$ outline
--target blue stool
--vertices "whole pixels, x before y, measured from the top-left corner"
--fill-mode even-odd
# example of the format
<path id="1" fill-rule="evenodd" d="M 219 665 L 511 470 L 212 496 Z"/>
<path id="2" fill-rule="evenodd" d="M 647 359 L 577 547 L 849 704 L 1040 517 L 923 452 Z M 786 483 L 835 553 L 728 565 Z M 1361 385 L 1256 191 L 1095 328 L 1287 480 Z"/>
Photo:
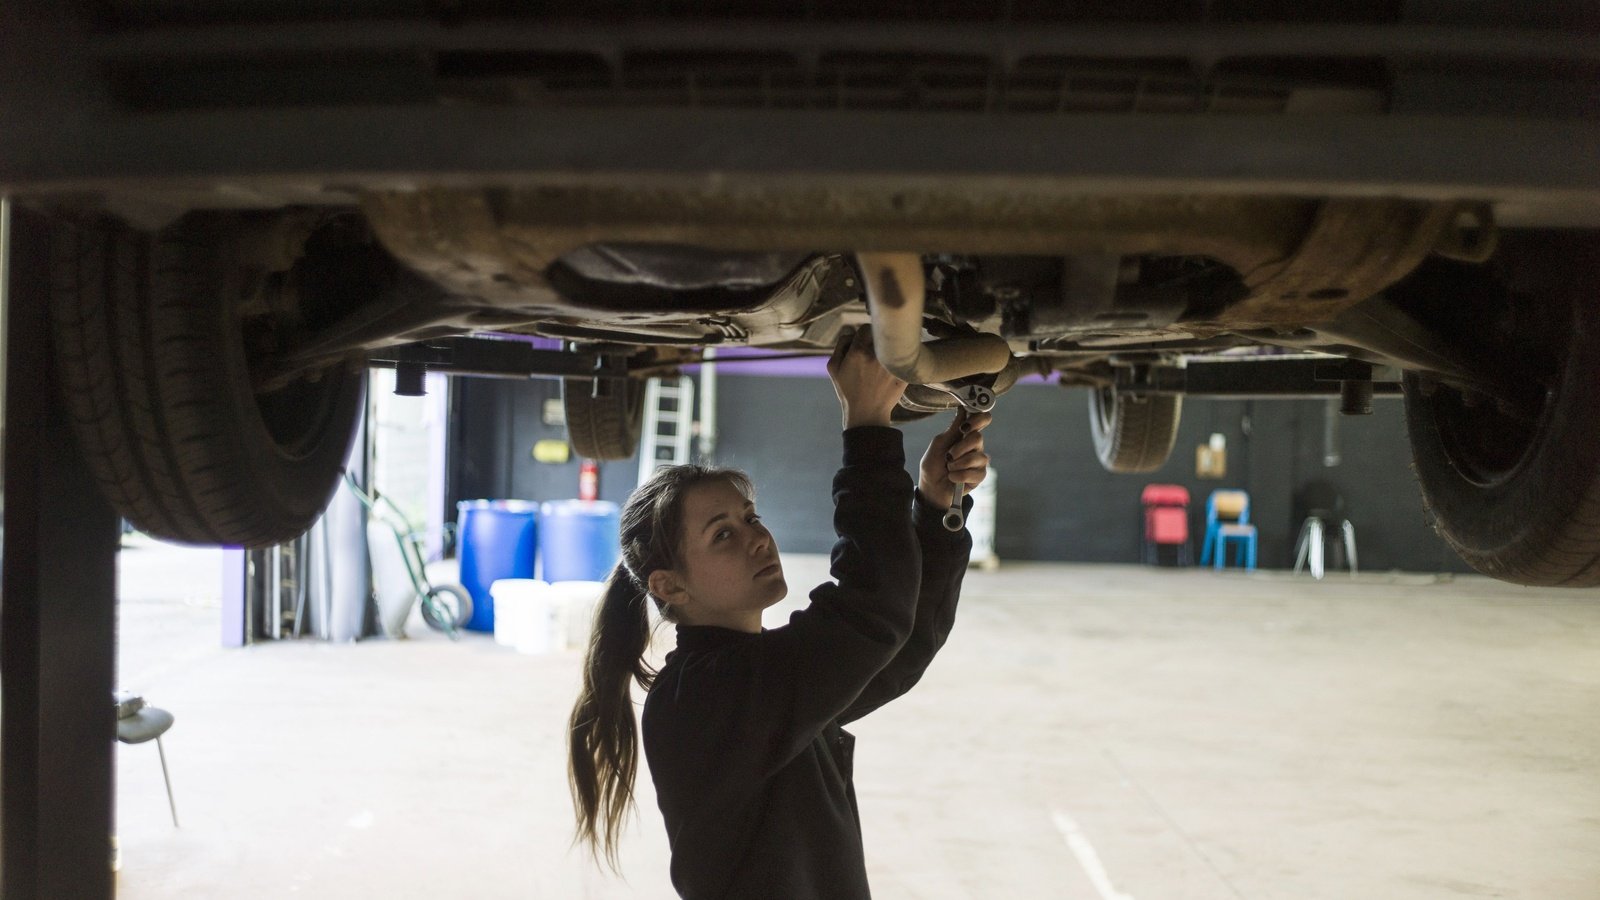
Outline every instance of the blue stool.
<path id="1" fill-rule="evenodd" d="M 1256 569 L 1257 551 L 1257 528 L 1249 522 L 1249 494 L 1240 490 L 1220 490 L 1212 492 L 1207 501 L 1207 530 L 1202 546 L 1200 565 L 1206 565 L 1209 561 L 1218 571 L 1227 564 L 1227 549 L 1230 543 L 1238 544 L 1243 567 L 1249 570 Z"/>

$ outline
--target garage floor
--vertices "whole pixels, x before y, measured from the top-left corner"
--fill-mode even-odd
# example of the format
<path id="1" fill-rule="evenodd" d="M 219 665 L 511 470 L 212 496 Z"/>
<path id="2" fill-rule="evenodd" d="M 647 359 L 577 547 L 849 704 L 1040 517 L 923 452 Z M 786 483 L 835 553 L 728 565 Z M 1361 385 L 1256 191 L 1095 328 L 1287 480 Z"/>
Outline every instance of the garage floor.
<path id="1" fill-rule="evenodd" d="M 956 632 L 921 686 L 858 725 L 857 781 L 874 895 L 881 898 L 1065 898 L 1162 900 L 1516 897 L 1555 900 L 1600 897 L 1600 594 L 1525 590 L 1482 579 L 1395 575 L 1308 577 L 1013 563 L 993 573 L 971 572 Z M 166 741 L 183 828 L 171 828 L 154 746 L 119 748 L 120 897 L 669 898 L 666 845 L 647 779 L 639 786 L 643 813 L 624 846 L 626 881 L 601 875 L 569 843 L 562 726 L 578 683 L 578 655 L 520 656 L 479 635 L 455 645 L 415 626 L 416 640 L 335 646 L 307 642 L 218 650 L 218 554 L 139 542 L 123 553 L 122 682 L 178 717 Z M 825 576 L 824 557 L 785 557 L 795 597 Z"/>

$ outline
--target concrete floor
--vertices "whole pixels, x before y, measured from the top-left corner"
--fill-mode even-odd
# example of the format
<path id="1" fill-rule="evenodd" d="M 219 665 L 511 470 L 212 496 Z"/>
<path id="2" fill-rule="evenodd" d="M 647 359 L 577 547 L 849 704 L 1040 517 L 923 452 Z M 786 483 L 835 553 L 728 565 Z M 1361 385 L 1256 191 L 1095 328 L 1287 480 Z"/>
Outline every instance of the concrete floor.
<path id="1" fill-rule="evenodd" d="M 872 883 L 877 898 L 1065 898 L 1158 900 L 1477 897 L 1600 898 L 1600 594 L 1525 590 L 1482 579 L 1395 575 L 1309 577 L 1012 563 L 993 573 L 970 573 L 957 631 L 915 691 L 858 724 L 857 782 Z M 624 845 L 626 881 L 601 874 L 570 843 L 562 728 L 578 683 L 578 655 L 520 656 L 480 636 L 455 645 L 415 625 L 417 639 L 332 646 L 307 642 L 218 649 L 217 554 L 141 543 L 123 553 L 122 683 L 177 714 L 167 745 L 183 828 L 171 828 L 154 746 L 119 748 L 121 897 L 671 898 L 665 842 L 648 779 L 640 783 L 641 814 Z M 785 557 L 796 598 L 825 576 L 825 558 Z"/>

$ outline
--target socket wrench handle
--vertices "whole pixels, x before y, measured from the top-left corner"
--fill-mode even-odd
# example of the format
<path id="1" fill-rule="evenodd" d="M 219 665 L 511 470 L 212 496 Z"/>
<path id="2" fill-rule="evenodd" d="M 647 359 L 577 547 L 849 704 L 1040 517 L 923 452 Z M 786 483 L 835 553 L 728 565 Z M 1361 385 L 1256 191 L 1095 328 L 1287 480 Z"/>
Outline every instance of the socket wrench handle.
<path id="1" fill-rule="evenodd" d="M 944 389 L 953 396 L 968 414 L 985 413 L 989 412 L 995 407 L 996 397 L 992 390 L 980 385 L 969 385 L 959 389 Z M 955 532 L 960 531 L 964 526 L 964 514 L 962 508 L 962 501 L 966 488 L 965 483 L 957 483 L 951 504 L 942 520 L 943 525 L 948 531 Z"/>
<path id="2" fill-rule="evenodd" d="M 962 508 L 962 500 L 966 487 L 965 483 L 958 483 L 955 489 L 952 502 L 942 520 L 944 527 L 949 531 L 953 532 L 960 531 L 964 525 L 964 514 Z"/>

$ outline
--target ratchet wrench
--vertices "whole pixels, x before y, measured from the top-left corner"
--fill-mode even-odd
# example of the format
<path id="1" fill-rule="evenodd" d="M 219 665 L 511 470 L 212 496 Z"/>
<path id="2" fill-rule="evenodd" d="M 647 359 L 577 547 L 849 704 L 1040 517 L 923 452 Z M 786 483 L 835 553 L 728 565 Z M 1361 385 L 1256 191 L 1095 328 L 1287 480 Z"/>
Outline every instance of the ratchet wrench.
<path id="1" fill-rule="evenodd" d="M 996 397 L 991 389 L 978 385 L 969 385 L 953 389 L 940 386 L 929 385 L 953 396 L 969 414 L 990 412 L 994 408 Z M 962 500 L 967 486 L 963 483 L 957 483 L 951 504 L 942 520 L 944 527 L 953 532 L 961 530 L 964 525 L 964 513 L 962 509 Z"/>

